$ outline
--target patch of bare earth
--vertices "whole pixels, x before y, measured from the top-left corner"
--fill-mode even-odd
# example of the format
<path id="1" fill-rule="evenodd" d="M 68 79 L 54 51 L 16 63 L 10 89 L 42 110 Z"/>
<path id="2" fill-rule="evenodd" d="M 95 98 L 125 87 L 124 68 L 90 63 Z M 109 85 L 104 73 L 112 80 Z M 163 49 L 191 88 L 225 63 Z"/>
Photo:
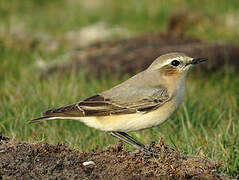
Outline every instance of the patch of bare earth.
<path id="1" fill-rule="evenodd" d="M 179 152 L 164 144 L 163 140 L 151 146 L 152 150 L 160 154 L 156 157 L 147 156 L 143 153 L 137 153 L 133 154 L 123 149 L 123 143 L 117 143 L 114 147 L 110 147 L 103 151 L 93 150 L 90 152 L 85 152 L 79 153 L 78 151 L 69 149 L 68 147 L 62 144 L 53 145 L 43 142 L 32 143 L 24 142 L 19 142 L 15 140 L 4 137 L 0 137 L 0 179 L 53 179 L 57 178 L 64 179 L 229 179 L 231 178 L 219 171 L 221 164 L 205 157 L 187 156 L 180 152 Z M 93 161 L 95 164 L 87 165 L 83 165 L 83 162 Z"/>
<path id="2" fill-rule="evenodd" d="M 73 71 L 80 72 L 84 70 L 87 74 L 106 74 L 114 76 L 117 75 L 134 74 L 143 70 L 151 64 L 158 56 L 172 52 L 182 52 L 192 57 L 202 57 L 210 59 L 207 63 L 203 63 L 195 70 L 199 73 L 201 71 L 209 72 L 226 68 L 239 69 L 239 61 L 236 60 L 239 58 L 239 46 L 227 44 L 213 43 L 205 42 L 197 38 L 185 36 L 174 36 L 173 34 L 165 33 L 149 33 L 151 34 L 146 34 L 136 37 L 130 38 L 123 40 L 119 40 L 103 42 L 94 44 L 79 50 L 73 51 L 62 57 L 60 61 L 57 59 L 51 63 L 40 68 L 40 76 L 44 78 L 53 73 L 57 73 L 61 74 L 70 73 Z"/>

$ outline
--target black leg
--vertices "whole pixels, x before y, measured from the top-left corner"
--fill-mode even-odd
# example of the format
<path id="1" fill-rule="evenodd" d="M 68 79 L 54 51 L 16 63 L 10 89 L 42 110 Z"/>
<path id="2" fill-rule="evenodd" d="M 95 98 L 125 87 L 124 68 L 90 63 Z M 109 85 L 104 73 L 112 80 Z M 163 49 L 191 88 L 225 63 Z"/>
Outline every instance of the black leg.
<path id="1" fill-rule="evenodd" d="M 110 135 L 123 141 L 124 142 L 129 144 L 139 149 L 141 149 L 143 148 L 139 145 L 133 142 L 127 138 L 126 138 L 118 133 L 119 132 L 108 132 Z"/>
<path id="2" fill-rule="evenodd" d="M 126 133 L 124 132 L 108 132 L 111 136 L 115 137 L 125 142 L 126 143 L 127 143 L 148 154 L 152 154 L 152 152 L 147 149 L 146 149 L 144 145 L 138 142 L 133 138 Z"/>
<path id="3" fill-rule="evenodd" d="M 139 146 L 143 148 L 145 148 L 145 146 L 139 142 L 137 141 L 132 137 L 126 133 L 124 132 L 116 132 L 118 133 L 124 137 L 128 139 L 133 142 Z"/>

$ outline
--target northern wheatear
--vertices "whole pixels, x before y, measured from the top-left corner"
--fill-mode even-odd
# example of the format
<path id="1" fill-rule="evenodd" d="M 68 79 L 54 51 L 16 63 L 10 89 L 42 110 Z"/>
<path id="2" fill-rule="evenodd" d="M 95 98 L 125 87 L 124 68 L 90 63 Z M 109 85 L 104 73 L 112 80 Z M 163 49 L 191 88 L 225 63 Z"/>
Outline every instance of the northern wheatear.
<path id="1" fill-rule="evenodd" d="M 119 139 L 140 149 L 148 153 L 152 153 L 144 147 L 145 146 L 138 142 L 126 133 L 128 132 L 141 130 L 153 127 L 163 123 L 177 110 L 183 101 L 185 89 L 185 81 L 186 75 L 190 66 L 208 60 L 204 58 L 191 58 L 182 53 L 170 53 L 158 57 L 145 71 L 141 72 L 122 83 L 108 90 L 71 105 L 66 106 L 46 111 L 42 117 L 29 121 L 31 122 L 35 122 L 43 120 L 64 119 L 71 119 L 80 121 L 91 127 L 102 130 Z"/>

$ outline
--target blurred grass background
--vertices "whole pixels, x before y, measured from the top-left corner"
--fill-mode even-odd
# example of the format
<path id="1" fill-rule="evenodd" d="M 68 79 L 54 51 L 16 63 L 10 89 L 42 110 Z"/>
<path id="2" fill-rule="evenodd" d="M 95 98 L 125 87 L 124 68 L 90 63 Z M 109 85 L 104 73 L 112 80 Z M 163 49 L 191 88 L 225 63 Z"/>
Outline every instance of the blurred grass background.
<path id="1" fill-rule="evenodd" d="M 19 1 L 11 0 L 1 0 L 0 5 L 0 131 L 7 136 L 26 141 L 46 141 L 50 143 L 64 142 L 73 148 L 77 148 L 81 151 L 89 150 L 97 146 L 101 149 L 113 144 L 116 140 L 97 130 L 89 128 L 82 124 L 74 121 L 52 121 L 29 125 L 28 120 L 37 117 L 46 109 L 69 104 L 109 88 L 126 79 L 128 76 L 117 79 L 103 75 L 99 77 L 87 77 L 83 73 L 63 76 L 53 75 L 46 79 L 39 79 L 34 64 L 38 56 L 50 61 L 68 51 L 63 45 L 53 51 L 46 51 L 39 47 L 25 46 L 24 41 L 14 41 L 10 32 L 22 26 L 28 38 L 37 33 L 47 34 L 53 37 L 60 37 L 66 32 L 99 22 L 106 22 L 111 26 L 118 26 L 128 29 L 135 35 L 154 31 L 158 32 L 166 31 L 169 16 L 181 9 L 199 15 L 203 20 L 187 28 L 186 34 L 198 37 L 206 41 L 221 42 L 235 44 L 239 44 L 239 2 L 235 0 L 228 1 L 224 0 L 211 1 L 201 0 L 173 0 L 169 1 L 163 0 L 158 1 L 152 0 L 133 0 L 129 1 L 123 0 L 114 1 L 106 0 L 80 0 L 23 0 Z M 146 144 L 164 137 L 166 142 L 175 148 L 186 153 L 204 155 L 223 162 L 226 166 L 222 170 L 231 176 L 238 177 L 239 165 L 239 120 L 238 101 L 239 73 L 231 70 L 203 75 L 199 78 L 191 72 L 187 82 L 187 92 L 183 106 L 168 122 L 159 127 L 131 134 Z"/>

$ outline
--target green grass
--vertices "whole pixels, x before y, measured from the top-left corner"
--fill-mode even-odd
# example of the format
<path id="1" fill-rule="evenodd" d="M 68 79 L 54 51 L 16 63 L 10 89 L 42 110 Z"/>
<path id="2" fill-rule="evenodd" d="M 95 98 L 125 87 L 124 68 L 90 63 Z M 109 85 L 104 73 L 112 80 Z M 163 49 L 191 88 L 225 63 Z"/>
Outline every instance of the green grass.
<path id="1" fill-rule="evenodd" d="M 45 141 L 52 143 L 64 142 L 72 147 L 84 151 L 97 147 L 104 148 L 117 141 L 102 132 L 88 127 L 81 123 L 74 121 L 54 121 L 28 125 L 28 120 L 37 117 L 47 109 L 70 104 L 111 87 L 127 78 L 115 79 L 106 76 L 96 77 L 86 77 L 83 73 L 64 76 L 53 75 L 47 79 L 39 79 L 34 64 L 36 57 L 42 56 L 49 61 L 61 55 L 67 50 L 63 47 L 52 53 L 46 52 L 41 49 L 21 48 L 25 44 L 12 44 L 8 36 L 1 35 L 0 30 L 0 129 L 5 135 L 26 141 Z M 187 33 L 211 41 L 236 43 L 239 33 L 234 29 L 228 30 L 225 19 L 230 14 L 238 16 L 239 5 L 235 0 L 230 2 L 221 0 L 217 1 L 183 1 L 145 1 L 133 0 L 129 2 L 125 0 L 117 1 L 105 1 L 97 6 L 90 9 L 83 6 L 81 1 L 54 1 L 40 0 L 36 1 L 24 0 L 19 3 L 12 0 L 0 1 L 0 16 L 1 24 L 10 29 L 15 25 L 23 22 L 29 32 L 43 32 L 57 37 L 67 31 L 100 21 L 105 21 L 112 25 L 118 25 L 128 28 L 136 34 L 149 31 L 165 31 L 169 14 L 181 8 L 200 13 L 206 16 L 216 19 L 215 23 L 202 22 L 189 28 Z M 164 137 L 166 142 L 173 147 L 188 154 L 197 154 L 204 155 L 223 162 L 225 166 L 222 171 L 235 177 L 239 174 L 239 121 L 238 102 L 239 72 L 228 71 L 212 73 L 208 75 L 199 77 L 191 71 L 187 81 L 187 92 L 184 103 L 177 113 L 166 123 L 159 127 L 131 134 L 146 144 Z"/>

